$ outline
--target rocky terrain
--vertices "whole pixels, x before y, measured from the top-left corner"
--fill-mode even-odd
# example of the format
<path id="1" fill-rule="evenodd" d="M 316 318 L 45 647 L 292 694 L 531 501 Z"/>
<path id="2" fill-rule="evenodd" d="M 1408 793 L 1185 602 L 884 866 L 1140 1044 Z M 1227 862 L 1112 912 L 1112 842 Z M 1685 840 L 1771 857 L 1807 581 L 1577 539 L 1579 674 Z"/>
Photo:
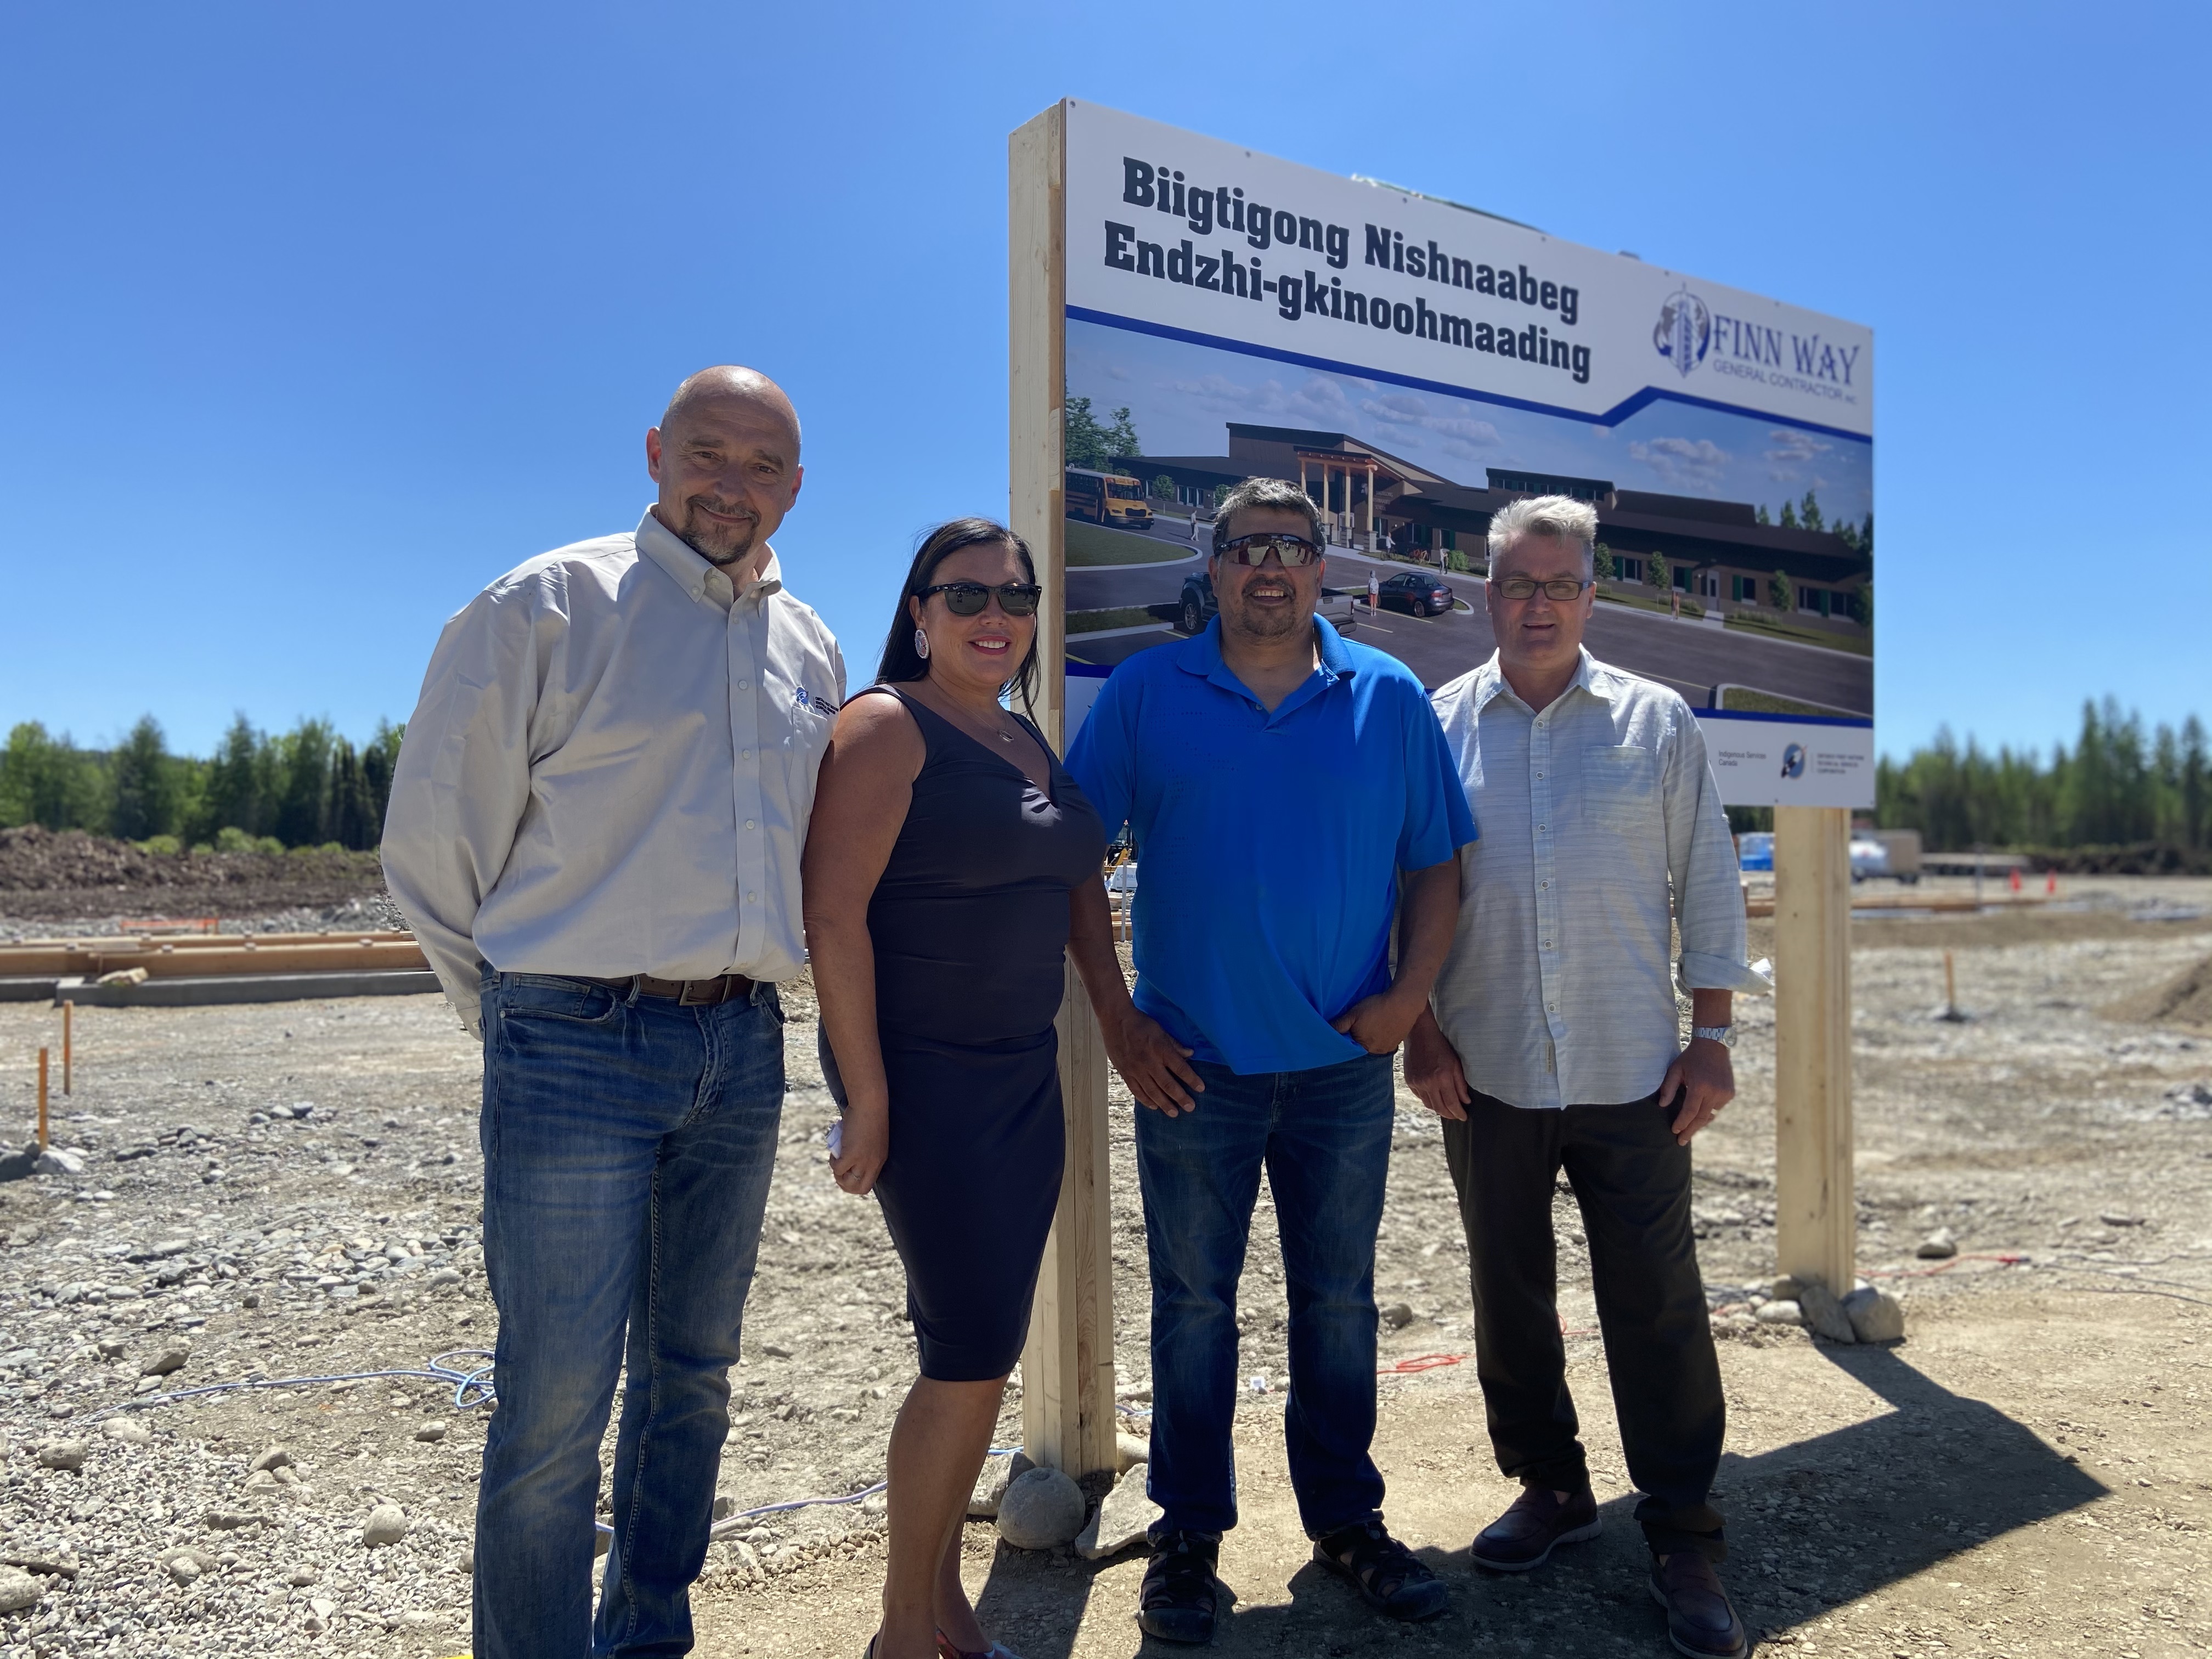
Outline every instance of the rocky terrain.
<path id="1" fill-rule="evenodd" d="M 2101 1014 L 2183 974 L 2212 946 L 2212 884 L 2117 880 L 2045 916 L 1862 923 L 1854 936 L 1862 1272 L 1901 1293 L 1911 1328 L 1902 1348 L 1836 1347 L 1760 1316 L 1772 1267 L 1771 1017 L 1742 1004 L 1741 1098 L 1699 1142 L 1696 1215 L 1732 1409 L 1730 1582 L 1769 1640 L 1818 1654 L 2069 1653 L 2091 1644 L 2138 1659 L 2212 1645 L 2203 1528 L 2211 1519 L 2212 1030 Z M 397 998 L 208 1009 L 79 1010 L 75 1093 L 54 1102 L 56 1143 L 82 1155 L 82 1170 L 0 1184 L 0 1655 L 370 1655 L 441 1659 L 465 1650 L 471 1499 L 484 1416 L 467 1383 L 494 1332 L 477 1259 L 477 1051 L 434 998 Z M 1471 1573 L 1466 1538 L 1511 1495 L 1489 1462 L 1469 1364 L 1464 1258 L 1435 1122 L 1403 1093 L 1377 1284 L 1388 1312 L 1381 1448 L 1395 1521 L 1455 1583 L 1455 1611 L 1437 1626 L 1382 1633 L 1304 1558 L 1279 1468 L 1285 1310 L 1265 1196 L 1246 1287 L 1239 1459 L 1248 1518 L 1224 1553 L 1239 1601 L 1224 1652 L 1664 1650 L 1639 1586 L 1577 1218 L 1560 1196 L 1562 1316 L 1611 1533 L 1539 1586 Z M 913 1366 L 901 1278 L 874 1206 L 839 1194 L 825 1174 L 811 1000 L 802 981 L 787 997 L 791 1091 L 720 1485 L 727 1511 L 866 1492 Z M 858 1653 L 881 1564 L 880 1504 L 866 1499 L 739 1518 L 696 1595 L 702 1654 Z M 968 1547 L 987 1617 L 1026 1656 L 1134 1654 L 1134 1561 L 1015 1550 L 978 1522 Z M 1124 1093 L 1115 1087 L 1114 1300 L 1129 1427 L 1140 1434 L 1146 1378 L 1144 1256 Z M 58 1039 L 52 1010 L 0 1004 L 0 1136 L 20 1144 L 30 1121 L 32 1050 Z M 1943 948 L 1954 950 L 1963 1021 L 1942 1021 Z M 1018 1395 L 999 1438 L 1019 1439 Z"/>

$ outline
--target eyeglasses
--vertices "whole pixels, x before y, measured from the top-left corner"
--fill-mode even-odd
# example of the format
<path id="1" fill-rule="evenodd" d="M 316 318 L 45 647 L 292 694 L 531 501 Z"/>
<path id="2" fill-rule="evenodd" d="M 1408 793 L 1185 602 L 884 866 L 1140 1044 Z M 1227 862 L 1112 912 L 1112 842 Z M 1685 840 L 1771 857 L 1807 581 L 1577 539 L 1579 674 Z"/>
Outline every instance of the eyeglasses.
<path id="1" fill-rule="evenodd" d="M 1227 542 L 1218 551 L 1218 556 L 1238 564 L 1251 566 L 1262 565 L 1269 554 L 1273 553 L 1285 568 L 1300 568 L 1321 557 L 1321 550 L 1314 544 L 1297 537 L 1270 533 L 1241 537 Z"/>
<path id="2" fill-rule="evenodd" d="M 1004 612 L 1010 617 L 1030 617 L 1036 613 L 1042 591 L 1040 586 L 1012 581 L 991 586 L 970 581 L 957 581 L 926 586 L 920 594 L 925 599 L 933 595 L 944 594 L 948 611 L 957 617 L 972 617 L 982 613 L 992 596 L 996 596 Z"/>
<path id="3" fill-rule="evenodd" d="M 1568 578 L 1540 581 L 1526 577 L 1508 577 L 1492 583 L 1504 598 L 1522 602 L 1532 599 L 1540 588 L 1552 600 L 1562 603 L 1574 599 L 1593 583 Z"/>

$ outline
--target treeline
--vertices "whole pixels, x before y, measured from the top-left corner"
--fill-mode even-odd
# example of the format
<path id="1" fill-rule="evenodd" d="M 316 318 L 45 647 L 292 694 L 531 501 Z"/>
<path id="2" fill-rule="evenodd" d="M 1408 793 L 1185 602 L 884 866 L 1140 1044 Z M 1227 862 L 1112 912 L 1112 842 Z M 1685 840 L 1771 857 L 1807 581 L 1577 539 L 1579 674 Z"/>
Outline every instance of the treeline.
<path id="1" fill-rule="evenodd" d="M 290 732 L 274 735 L 258 730 L 241 713 L 212 756 L 204 758 L 169 753 L 161 726 L 149 714 L 142 718 L 118 747 L 107 750 L 84 750 L 34 721 L 15 726 L 0 756 L 0 829 L 35 823 L 53 830 L 80 829 L 171 850 L 244 851 L 331 846 L 364 851 L 378 845 L 403 729 L 380 720 L 369 739 L 357 746 L 323 720 L 303 720 Z"/>
<path id="2" fill-rule="evenodd" d="M 1929 850 L 2158 848 L 2193 850 L 2212 848 L 2212 765 L 2204 724 L 2193 714 L 2178 729 L 2163 724 L 2148 732 L 2139 714 L 2109 700 L 2085 704 L 2081 730 L 2072 748 L 2057 744 L 2046 763 L 2035 750 L 1983 750 L 1970 737 L 1962 747 L 1947 728 L 1901 763 L 1884 757 L 1877 766 L 1878 827 L 1918 829 Z"/>

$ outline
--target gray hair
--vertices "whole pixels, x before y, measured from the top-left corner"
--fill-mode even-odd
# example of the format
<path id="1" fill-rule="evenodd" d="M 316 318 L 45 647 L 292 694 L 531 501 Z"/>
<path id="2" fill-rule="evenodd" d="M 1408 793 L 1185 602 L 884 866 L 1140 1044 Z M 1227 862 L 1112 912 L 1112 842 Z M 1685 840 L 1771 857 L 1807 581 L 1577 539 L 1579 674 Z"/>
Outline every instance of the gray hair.
<path id="1" fill-rule="evenodd" d="M 1212 553 L 1218 557 L 1231 538 L 1227 532 L 1234 514 L 1249 509 L 1279 509 L 1302 513 L 1308 520 L 1310 538 L 1318 548 L 1327 546 L 1319 508 L 1304 489 L 1292 481 L 1270 477 L 1250 477 L 1231 488 L 1218 505 L 1212 535 Z"/>
<path id="2" fill-rule="evenodd" d="M 1594 546 L 1599 526 L 1595 509 L 1588 503 L 1566 496 L 1554 495 L 1517 499 L 1493 514 L 1486 535 L 1492 569 L 1495 571 L 1498 559 L 1524 536 L 1554 538 L 1579 545 L 1582 552 L 1587 580 L 1595 577 Z"/>

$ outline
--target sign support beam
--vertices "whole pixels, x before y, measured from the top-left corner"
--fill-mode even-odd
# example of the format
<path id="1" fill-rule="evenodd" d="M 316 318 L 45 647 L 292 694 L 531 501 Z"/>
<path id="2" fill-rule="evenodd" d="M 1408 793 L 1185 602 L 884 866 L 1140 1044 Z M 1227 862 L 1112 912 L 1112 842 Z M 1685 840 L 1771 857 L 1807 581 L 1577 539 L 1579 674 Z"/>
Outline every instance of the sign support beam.
<path id="1" fill-rule="evenodd" d="M 1067 1154 L 1058 1206 L 1039 1277 L 1023 1364 L 1024 1448 L 1032 1461 L 1078 1476 L 1115 1468 L 1115 1374 L 1106 1057 L 1091 1006 L 1071 964 L 1057 1025 Z M 1010 137 L 1010 525 L 1031 547 L 1043 592 L 1038 611 L 1037 656 L 1043 701 L 1036 719 L 1057 750 L 1065 752 L 1065 539 L 1066 106 L 1063 102 L 1037 115 Z"/>
<path id="2" fill-rule="evenodd" d="M 1777 1211 L 1778 1271 L 1802 1279 L 1817 1279 L 1839 1297 L 1853 1289 L 1856 1272 L 1856 1212 L 1850 1049 L 1849 811 L 1845 808 L 1780 806 L 1774 808 Z"/>

